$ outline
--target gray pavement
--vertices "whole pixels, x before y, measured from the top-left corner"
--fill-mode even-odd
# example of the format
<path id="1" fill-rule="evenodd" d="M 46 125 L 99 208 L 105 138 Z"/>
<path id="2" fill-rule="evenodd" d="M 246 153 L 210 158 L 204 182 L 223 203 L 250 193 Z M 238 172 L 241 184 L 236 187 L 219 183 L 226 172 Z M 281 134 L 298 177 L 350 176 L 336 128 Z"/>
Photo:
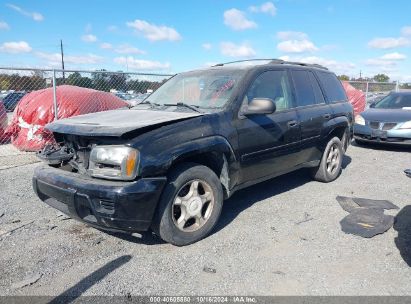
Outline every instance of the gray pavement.
<path id="1" fill-rule="evenodd" d="M 397 231 L 392 229 L 369 240 L 341 232 L 339 221 L 347 214 L 334 199 L 338 195 L 390 200 L 402 209 L 386 212 L 401 217 L 403 222 L 411 212 L 405 207 L 411 203 L 411 180 L 403 174 L 403 170 L 411 166 L 411 150 L 396 148 L 381 149 L 350 146 L 344 161 L 344 170 L 338 180 L 328 185 L 312 181 L 304 169 L 240 191 L 225 203 L 219 224 L 211 236 L 193 245 L 179 248 L 165 243 L 148 233 L 130 236 L 102 232 L 63 216 L 37 199 L 31 188 L 31 176 L 36 164 L 28 164 L 0 170 L 0 295 L 167 295 L 411 295 L 411 270 L 409 266 L 411 251 L 405 244 L 410 240 L 406 225 Z"/>

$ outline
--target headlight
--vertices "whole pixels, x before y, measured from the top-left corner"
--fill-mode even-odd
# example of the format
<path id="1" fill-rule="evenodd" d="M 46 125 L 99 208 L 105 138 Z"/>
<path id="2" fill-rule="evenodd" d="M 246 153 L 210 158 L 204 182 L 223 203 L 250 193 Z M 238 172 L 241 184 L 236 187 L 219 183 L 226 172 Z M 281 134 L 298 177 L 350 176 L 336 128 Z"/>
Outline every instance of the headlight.
<path id="1" fill-rule="evenodd" d="M 407 121 L 400 125 L 399 129 L 411 129 L 411 121 Z"/>
<path id="2" fill-rule="evenodd" d="M 363 117 L 362 116 L 358 114 L 355 118 L 355 123 L 361 125 L 365 125 L 365 121 Z"/>
<path id="3" fill-rule="evenodd" d="M 91 151 L 89 162 L 89 171 L 92 176 L 101 178 L 123 180 L 132 180 L 136 178 L 139 158 L 139 154 L 138 150 L 124 146 L 96 146 Z"/>

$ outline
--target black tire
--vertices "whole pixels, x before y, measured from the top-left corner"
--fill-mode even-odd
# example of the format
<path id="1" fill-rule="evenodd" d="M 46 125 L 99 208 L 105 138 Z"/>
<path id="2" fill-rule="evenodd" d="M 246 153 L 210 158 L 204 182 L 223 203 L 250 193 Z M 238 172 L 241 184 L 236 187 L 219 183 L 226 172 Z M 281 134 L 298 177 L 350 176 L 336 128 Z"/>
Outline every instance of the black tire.
<path id="1" fill-rule="evenodd" d="M 192 163 L 186 163 L 175 168 L 168 176 L 168 182 L 161 197 L 157 211 L 152 224 L 152 230 L 161 238 L 165 241 L 177 246 L 182 246 L 194 243 L 202 239 L 208 235 L 215 226 L 221 213 L 223 202 L 223 192 L 221 182 L 212 170 L 205 166 Z M 207 185 L 211 189 L 214 200 L 211 210 L 207 218 L 203 223 L 201 227 L 194 231 L 186 231 L 180 230 L 188 228 L 178 228 L 176 221 L 175 206 L 174 202 L 178 194 L 184 191 L 184 187 L 188 187 L 194 181 L 199 181 L 201 185 Z"/>
<path id="2" fill-rule="evenodd" d="M 334 181 L 338 177 L 341 172 L 342 164 L 342 160 L 344 155 L 343 148 L 341 141 L 338 137 L 333 137 L 328 143 L 324 151 L 322 158 L 318 167 L 312 169 L 312 175 L 315 180 L 326 183 Z M 331 149 L 334 153 L 338 153 L 337 158 L 334 163 L 326 162 L 329 160 Z M 334 156 L 330 158 L 334 161 Z M 328 169 L 333 168 L 332 171 Z"/>

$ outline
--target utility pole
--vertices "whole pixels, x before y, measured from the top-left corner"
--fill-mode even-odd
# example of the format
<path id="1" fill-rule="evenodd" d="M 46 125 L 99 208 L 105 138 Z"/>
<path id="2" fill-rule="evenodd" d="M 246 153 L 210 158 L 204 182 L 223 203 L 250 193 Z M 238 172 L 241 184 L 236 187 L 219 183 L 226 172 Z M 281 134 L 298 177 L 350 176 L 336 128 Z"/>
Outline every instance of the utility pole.
<path id="1" fill-rule="evenodd" d="M 65 83 L 65 79 L 64 64 L 64 59 L 63 46 L 62 39 L 60 40 L 61 44 L 60 42 L 61 52 L 61 60 L 62 64 L 63 76 L 63 83 Z"/>

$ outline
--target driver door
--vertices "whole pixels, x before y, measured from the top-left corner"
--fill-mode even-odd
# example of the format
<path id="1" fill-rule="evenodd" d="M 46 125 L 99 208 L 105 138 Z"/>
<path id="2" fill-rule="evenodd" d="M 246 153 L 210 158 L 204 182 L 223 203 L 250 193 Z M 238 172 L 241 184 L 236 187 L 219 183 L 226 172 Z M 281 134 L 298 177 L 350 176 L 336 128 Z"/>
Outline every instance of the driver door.
<path id="1" fill-rule="evenodd" d="M 276 103 L 276 111 L 271 114 L 260 114 L 256 115 L 242 116 L 240 109 L 239 117 L 236 126 L 238 132 L 241 169 L 240 183 L 252 182 L 257 179 L 273 176 L 289 170 L 298 164 L 298 153 L 300 150 L 301 131 L 297 113 L 295 107 L 288 74 L 286 70 L 270 70 L 262 73 L 255 78 L 244 97 L 243 103 L 243 107 L 254 98 L 270 98 Z"/>

